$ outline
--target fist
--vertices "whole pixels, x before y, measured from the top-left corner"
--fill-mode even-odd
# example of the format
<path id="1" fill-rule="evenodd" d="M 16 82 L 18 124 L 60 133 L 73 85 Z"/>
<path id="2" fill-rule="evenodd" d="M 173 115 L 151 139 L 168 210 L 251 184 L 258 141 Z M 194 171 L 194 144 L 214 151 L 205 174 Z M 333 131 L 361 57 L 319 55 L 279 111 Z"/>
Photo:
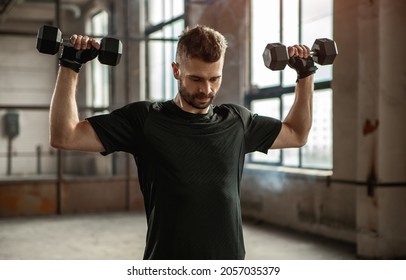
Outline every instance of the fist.
<path id="1" fill-rule="evenodd" d="M 311 52 L 310 48 L 308 46 L 304 45 L 296 45 L 292 46 L 289 46 L 288 49 L 288 53 L 289 57 L 295 57 L 306 58 L 310 56 Z"/>
<path id="2" fill-rule="evenodd" d="M 82 50 L 89 49 L 93 47 L 97 49 L 97 51 L 100 47 L 100 44 L 93 38 L 91 38 L 85 35 L 79 35 L 75 34 L 70 37 L 70 42 L 76 50 Z"/>

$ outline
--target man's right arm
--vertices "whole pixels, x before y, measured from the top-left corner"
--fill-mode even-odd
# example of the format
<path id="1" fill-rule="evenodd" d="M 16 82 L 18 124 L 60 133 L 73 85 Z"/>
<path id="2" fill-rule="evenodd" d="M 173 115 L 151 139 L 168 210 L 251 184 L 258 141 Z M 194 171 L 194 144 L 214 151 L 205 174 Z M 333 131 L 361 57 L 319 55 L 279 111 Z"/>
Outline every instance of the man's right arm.
<path id="1" fill-rule="evenodd" d="M 103 152 L 105 149 L 94 130 L 88 121 L 79 119 L 76 97 L 76 90 L 79 74 L 68 68 L 64 67 L 60 67 L 50 107 L 50 142 L 51 146 L 60 149 L 94 152 Z"/>

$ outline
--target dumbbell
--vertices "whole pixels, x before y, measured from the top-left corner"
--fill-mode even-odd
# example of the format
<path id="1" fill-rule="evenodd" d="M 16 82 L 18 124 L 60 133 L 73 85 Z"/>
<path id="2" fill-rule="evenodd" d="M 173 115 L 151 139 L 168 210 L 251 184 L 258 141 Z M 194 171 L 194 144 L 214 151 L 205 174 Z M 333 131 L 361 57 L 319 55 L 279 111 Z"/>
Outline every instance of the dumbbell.
<path id="1" fill-rule="evenodd" d="M 66 46 L 72 46 L 71 42 L 64 42 L 63 40 L 61 31 L 56 27 L 48 25 L 44 25 L 38 30 L 36 46 L 37 50 L 41 53 L 47 54 L 54 55 L 59 52 L 61 45 Z M 98 59 L 100 63 L 108 65 L 115 66 L 120 62 L 122 51 L 122 44 L 120 40 L 114 38 L 108 37 L 104 37 L 100 43 L 100 48 L 98 51 Z"/>
<path id="2" fill-rule="evenodd" d="M 338 54 L 336 43 L 332 40 L 327 38 L 319 38 L 321 39 L 316 39 L 311 49 L 310 55 L 315 62 L 321 65 L 328 65 L 333 64 L 335 58 Z M 270 69 L 275 71 L 284 69 L 288 63 L 289 59 L 288 51 L 285 45 L 278 43 L 269 43 L 266 47 L 263 53 L 263 58 L 265 66 Z"/>

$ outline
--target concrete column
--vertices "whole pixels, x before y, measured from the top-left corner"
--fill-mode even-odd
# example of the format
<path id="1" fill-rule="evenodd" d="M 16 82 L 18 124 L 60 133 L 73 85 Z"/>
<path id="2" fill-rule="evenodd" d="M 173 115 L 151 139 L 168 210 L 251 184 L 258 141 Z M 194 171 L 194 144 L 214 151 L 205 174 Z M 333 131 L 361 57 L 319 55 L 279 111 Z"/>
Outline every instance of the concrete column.
<path id="1" fill-rule="evenodd" d="M 406 117 L 406 71 L 403 64 L 401 51 L 406 39 L 401 35 L 406 22 L 404 15 L 406 8 L 406 2 L 401 0 L 360 0 L 356 1 L 344 0 L 334 2 L 334 32 L 339 50 L 339 56 L 334 64 L 333 99 L 334 120 L 333 124 L 334 134 L 334 158 L 333 185 L 351 190 L 356 189 L 355 196 L 356 233 L 357 255 L 366 258 L 397 258 L 406 256 L 406 227 L 403 216 L 406 211 L 406 133 L 404 129 Z M 342 185 L 334 183 L 334 179 L 346 182 Z"/>
<path id="2" fill-rule="evenodd" d="M 365 174 L 372 183 L 375 179 L 375 184 L 359 187 L 357 191 L 357 252 L 360 256 L 370 258 L 396 258 L 406 256 L 406 228 L 403 215 L 406 211 L 406 135 L 405 130 L 406 110 L 405 89 L 406 73 L 402 61 L 396 53 L 397 49 L 405 43 L 406 39 L 401 35 L 406 22 L 403 14 L 406 7 L 406 2 L 401 0 L 390 1 L 386 0 L 373 1 L 361 0 L 359 8 L 359 33 L 365 45 L 359 48 L 360 56 L 360 70 L 359 93 L 363 103 L 360 120 L 363 125 L 363 135 L 360 139 L 358 153 L 358 174 L 361 179 Z"/>
<path id="3" fill-rule="evenodd" d="M 379 5 L 377 1 L 359 0 L 357 9 L 358 13 L 357 20 L 359 45 L 357 49 L 358 57 L 358 92 L 357 96 L 358 102 L 356 123 L 358 128 L 355 135 L 357 138 L 357 162 L 356 180 L 364 183 L 357 187 L 356 198 L 356 217 L 357 251 L 358 255 L 365 257 L 377 257 L 378 221 L 378 213 L 376 187 L 375 183 L 377 179 L 377 129 L 379 126 L 378 106 L 379 92 L 379 58 Z"/>
<path id="4" fill-rule="evenodd" d="M 145 99 L 145 71 L 143 71 L 145 63 L 145 42 L 131 39 L 137 37 L 142 37 L 144 34 L 145 17 L 144 12 L 144 1 L 137 1 L 123 0 L 117 1 L 109 0 L 108 5 L 114 8 L 114 16 L 116 36 L 122 40 L 123 46 L 123 54 L 121 58 L 120 64 L 116 66 L 114 70 L 115 78 L 115 90 L 114 107 L 120 107 L 128 103 Z M 126 35 L 130 36 L 127 41 Z"/>
<path id="5" fill-rule="evenodd" d="M 379 177 L 384 182 L 406 182 L 406 132 L 405 128 L 406 114 L 406 74 L 405 59 L 402 50 L 406 42 L 406 38 L 404 35 L 404 28 L 406 25 L 406 19 L 405 15 L 406 7 L 406 1 L 402 0 L 380 0 L 381 19 L 380 22 L 380 43 L 379 41 L 380 51 L 379 60 L 381 65 L 380 72 L 380 97 L 379 101 L 380 109 L 379 150 Z"/>
<path id="6" fill-rule="evenodd" d="M 384 257 L 406 257 L 406 226 L 404 215 L 406 211 L 406 132 L 405 128 L 406 114 L 406 72 L 404 55 L 401 48 L 406 44 L 406 39 L 404 35 L 404 28 L 406 24 L 406 19 L 404 15 L 406 10 L 406 0 L 380 0 L 379 49 L 380 47 L 379 58 L 380 69 L 379 78 L 379 101 L 378 158 L 377 169 L 380 186 L 378 205 L 379 211 L 378 215 L 379 233 L 379 254 Z"/>
<path id="7" fill-rule="evenodd" d="M 186 22 L 191 28 L 197 24 L 206 25 L 222 33 L 228 41 L 229 47 L 226 54 L 225 63 L 223 71 L 223 83 L 215 102 L 217 104 L 228 103 L 243 104 L 244 100 L 244 96 L 247 92 L 249 88 L 249 78 L 248 74 L 249 60 L 249 45 L 250 41 L 249 34 L 249 0 L 223 0 L 221 1 L 208 1 L 208 4 L 192 4 L 187 7 L 187 17 Z"/>
<path id="8" fill-rule="evenodd" d="M 337 44 L 339 54 L 334 63 L 333 70 L 334 77 L 333 86 L 333 166 L 334 170 L 333 175 L 333 179 L 348 180 L 355 180 L 357 167 L 357 133 L 359 130 L 357 121 L 358 119 L 358 78 L 359 74 L 358 66 L 359 54 L 357 51 L 359 47 L 358 30 L 353 27 L 357 26 L 358 10 L 358 1 L 348 0 L 343 0 L 339 1 L 334 1 L 334 39 Z"/>

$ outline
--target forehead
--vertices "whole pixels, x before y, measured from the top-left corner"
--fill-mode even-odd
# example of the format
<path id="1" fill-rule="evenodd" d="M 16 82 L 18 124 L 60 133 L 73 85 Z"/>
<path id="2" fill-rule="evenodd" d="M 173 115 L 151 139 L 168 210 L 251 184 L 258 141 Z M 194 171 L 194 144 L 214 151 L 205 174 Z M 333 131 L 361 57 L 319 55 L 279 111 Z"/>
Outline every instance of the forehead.
<path id="1" fill-rule="evenodd" d="M 187 58 L 189 59 L 184 59 L 182 64 L 180 66 L 182 70 L 185 75 L 190 75 L 202 77 L 215 77 L 220 76 L 222 75 L 223 63 L 223 59 L 221 59 L 217 61 L 212 63 L 208 63 L 196 58 Z"/>

